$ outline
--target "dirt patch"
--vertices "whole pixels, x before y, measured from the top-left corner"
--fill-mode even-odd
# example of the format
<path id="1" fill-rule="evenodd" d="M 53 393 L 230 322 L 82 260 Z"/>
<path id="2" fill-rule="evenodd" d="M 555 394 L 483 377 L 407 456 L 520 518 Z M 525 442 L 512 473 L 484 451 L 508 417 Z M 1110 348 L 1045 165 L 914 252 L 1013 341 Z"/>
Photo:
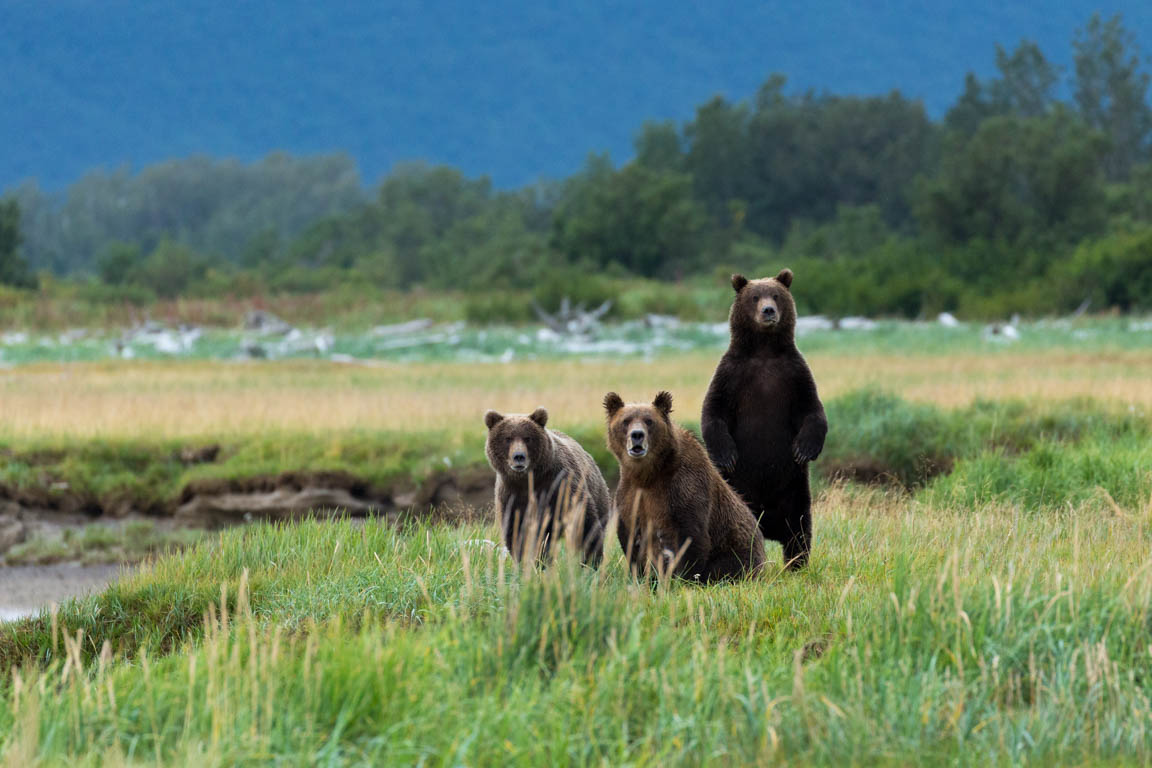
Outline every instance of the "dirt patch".
<path id="1" fill-rule="evenodd" d="M 915 480 L 909 484 L 901 476 L 900 472 L 897 468 L 872 458 L 848 459 L 826 459 L 821 461 L 819 471 L 824 478 L 833 482 L 849 481 L 869 485 L 888 485 L 910 490 L 925 484 L 934 477 L 951 472 L 954 462 L 950 459 L 933 459 L 925 457 L 921 459 L 916 468 Z"/>
<path id="2" fill-rule="evenodd" d="M 391 492 L 377 488 L 350 474 L 341 472 L 287 472 L 276 476 L 238 479 L 201 481 L 191 484 L 184 489 L 172 514 L 185 525 L 214 528 L 257 520 L 280 520 L 297 518 L 310 512 L 340 514 L 360 517 L 372 514 L 388 514 L 396 508 Z"/>
<path id="3" fill-rule="evenodd" d="M 74 491 L 64 483 L 51 482 L 47 487 L 15 488 L 0 485 L 0 513 L 15 508 L 40 511 L 46 514 L 78 515 L 91 517 L 103 513 L 104 509 L 94 498 Z"/>

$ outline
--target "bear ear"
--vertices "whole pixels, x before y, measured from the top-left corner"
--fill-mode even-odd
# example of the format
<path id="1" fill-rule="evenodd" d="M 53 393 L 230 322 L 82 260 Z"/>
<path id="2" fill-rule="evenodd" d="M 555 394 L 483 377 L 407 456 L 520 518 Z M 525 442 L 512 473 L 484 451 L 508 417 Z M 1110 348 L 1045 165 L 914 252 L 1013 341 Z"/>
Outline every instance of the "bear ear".
<path id="1" fill-rule="evenodd" d="M 749 282 L 747 278 L 741 274 L 733 274 L 731 277 L 732 286 L 736 293 L 739 293 Z"/>
<path id="2" fill-rule="evenodd" d="M 786 268 L 779 272 L 775 279 L 789 289 L 793 280 L 793 273 L 790 269 Z"/>
<path id="3" fill-rule="evenodd" d="M 666 391 L 660 391 L 652 403 L 666 418 L 672 409 L 672 395 Z"/>
<path id="4" fill-rule="evenodd" d="M 529 418 L 534 422 L 541 427 L 545 427 L 548 419 L 548 411 L 543 407 L 538 407 L 530 414 Z"/>
<path id="5" fill-rule="evenodd" d="M 484 417 L 484 422 L 490 431 L 493 427 L 504 419 L 503 415 L 493 410 L 488 410 Z"/>
<path id="6" fill-rule="evenodd" d="M 616 392 L 609 392 L 604 396 L 603 404 L 609 418 L 613 417 L 625 405 L 622 399 Z"/>

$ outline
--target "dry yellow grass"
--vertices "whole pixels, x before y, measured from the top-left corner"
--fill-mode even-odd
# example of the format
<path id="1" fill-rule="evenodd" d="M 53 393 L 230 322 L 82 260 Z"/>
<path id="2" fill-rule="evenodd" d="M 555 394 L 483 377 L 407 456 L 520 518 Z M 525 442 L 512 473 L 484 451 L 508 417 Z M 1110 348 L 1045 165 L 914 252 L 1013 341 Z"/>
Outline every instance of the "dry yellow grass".
<path id="1" fill-rule="evenodd" d="M 511 364 L 423 363 L 366 367 L 317 362 L 44 364 L 9 370 L 0 377 L 0 432 L 11 437 L 163 437 L 222 436 L 263 432 L 323 433 L 345 429 L 466 430 L 479 424 L 485 408 L 518 411 L 547 405 L 557 427 L 598 421 L 603 393 L 616 389 L 627 399 L 650 398 L 659 388 L 672 391 L 680 417 L 694 421 L 718 355 L 710 352 L 645 360 L 520 362 Z M 1152 351 L 1094 353 L 1055 350 L 1015 353 L 900 356 L 879 354 L 808 356 L 825 399 L 862 387 L 881 387 L 911 399 L 958 407 L 977 398 L 1059 399 L 1089 397 L 1127 405 L 1152 406 Z"/>

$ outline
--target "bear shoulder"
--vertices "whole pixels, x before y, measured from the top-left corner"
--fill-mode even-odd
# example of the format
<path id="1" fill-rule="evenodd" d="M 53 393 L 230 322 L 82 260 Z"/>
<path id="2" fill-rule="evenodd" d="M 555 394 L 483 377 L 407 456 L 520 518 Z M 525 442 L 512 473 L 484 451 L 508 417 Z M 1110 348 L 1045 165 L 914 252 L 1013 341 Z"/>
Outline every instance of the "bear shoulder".
<path id="1" fill-rule="evenodd" d="M 600 469 L 592 456 L 577 440 L 562 432 L 549 429 L 549 434 L 553 441 L 553 472 L 556 477 L 562 474 L 572 477 L 575 481 L 584 485 L 589 497 L 593 514 L 599 519 L 606 519 L 610 511 L 611 501 L 608 488 Z"/>
<path id="2" fill-rule="evenodd" d="M 563 432 L 549 429 L 548 432 L 553 441 L 553 458 L 558 469 L 583 470 L 596 466 L 594 460 L 584 447 L 576 440 Z"/>

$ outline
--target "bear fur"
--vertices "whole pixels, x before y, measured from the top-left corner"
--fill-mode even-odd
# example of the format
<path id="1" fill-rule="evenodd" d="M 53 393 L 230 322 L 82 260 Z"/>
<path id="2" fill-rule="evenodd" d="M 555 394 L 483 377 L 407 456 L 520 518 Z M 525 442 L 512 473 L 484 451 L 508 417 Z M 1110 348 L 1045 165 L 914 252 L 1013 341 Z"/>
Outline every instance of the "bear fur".
<path id="1" fill-rule="evenodd" d="M 782 543 L 785 564 L 793 569 L 805 566 L 811 549 L 811 499 L 808 464 L 821 454 L 827 432 L 827 421 L 811 371 L 795 344 L 796 309 L 790 290 L 793 274 L 786 268 L 775 277 L 749 281 L 742 275 L 731 276 L 735 295 L 730 314 L 730 346 L 718 364 L 704 401 L 701 422 L 703 440 L 714 463 L 758 518 L 764 537 Z"/>
<path id="2" fill-rule="evenodd" d="M 718 474 L 699 441 L 689 432 L 671 421 L 672 398 L 668 392 L 660 392 L 652 404 L 638 403 L 626 405 L 614 391 L 603 399 L 608 421 L 608 444 L 620 465 L 620 480 L 614 501 L 619 515 L 618 537 L 633 571 L 637 575 L 655 570 L 658 576 L 672 575 L 707 582 L 738 578 L 758 573 L 764 564 L 764 543 L 753 514 Z"/>
<path id="3" fill-rule="evenodd" d="M 560 432 L 546 428 L 548 413 L 543 407 L 527 415 L 502 415 L 494 411 L 486 412 L 485 423 L 488 428 L 486 452 L 490 464 L 496 473 L 495 500 L 505 544 L 518 562 L 527 556 L 547 560 L 554 539 L 570 537 L 587 565 L 597 567 L 602 557 L 604 528 L 611 509 L 611 498 L 604 478 L 592 457 L 572 438 Z"/>

